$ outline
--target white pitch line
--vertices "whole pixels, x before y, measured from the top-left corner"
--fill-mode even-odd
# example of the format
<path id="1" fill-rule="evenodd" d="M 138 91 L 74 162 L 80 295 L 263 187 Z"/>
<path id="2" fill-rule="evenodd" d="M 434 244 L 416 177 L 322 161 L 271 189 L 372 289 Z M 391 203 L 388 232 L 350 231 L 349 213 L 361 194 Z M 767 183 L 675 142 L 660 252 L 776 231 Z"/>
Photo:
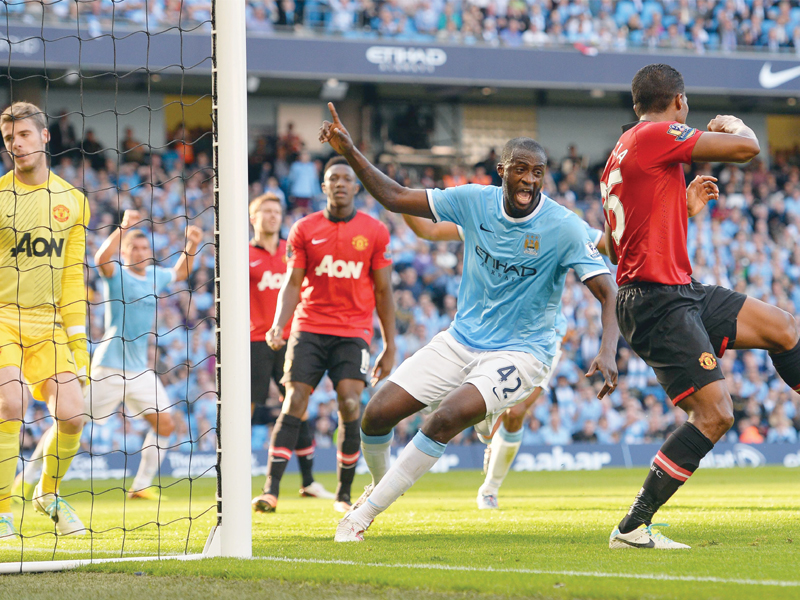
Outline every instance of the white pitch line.
<path id="1" fill-rule="evenodd" d="M 759 580 L 745 579 L 731 579 L 707 576 L 682 576 L 659 574 L 616 573 L 529 569 L 500 569 L 489 567 L 477 567 L 450 565 L 420 564 L 398 564 L 362 563 L 354 561 L 294 558 L 282 557 L 253 557 L 254 560 L 261 560 L 274 562 L 319 564 L 396 569 L 420 569 L 448 571 L 489 573 L 498 574 L 508 573 L 515 574 L 556 575 L 577 577 L 620 578 L 644 580 L 719 583 L 726 584 L 775 586 L 780 587 L 800 587 L 800 581 Z"/>

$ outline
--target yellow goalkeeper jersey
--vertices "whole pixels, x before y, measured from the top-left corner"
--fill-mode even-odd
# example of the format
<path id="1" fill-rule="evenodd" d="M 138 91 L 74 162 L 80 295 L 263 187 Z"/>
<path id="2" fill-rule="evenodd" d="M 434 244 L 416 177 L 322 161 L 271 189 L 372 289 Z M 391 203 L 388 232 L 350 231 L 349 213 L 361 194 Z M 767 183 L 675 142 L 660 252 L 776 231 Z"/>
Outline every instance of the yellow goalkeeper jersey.
<path id="1" fill-rule="evenodd" d="M 55 325 L 85 325 L 86 309 L 86 295 L 84 277 L 86 227 L 91 216 L 85 196 L 73 186 L 51 172 L 48 181 L 38 186 L 25 185 L 15 178 L 14 172 L 10 171 L 0 179 L 0 322 L 19 329 L 23 345 L 35 340 L 52 338 Z"/>

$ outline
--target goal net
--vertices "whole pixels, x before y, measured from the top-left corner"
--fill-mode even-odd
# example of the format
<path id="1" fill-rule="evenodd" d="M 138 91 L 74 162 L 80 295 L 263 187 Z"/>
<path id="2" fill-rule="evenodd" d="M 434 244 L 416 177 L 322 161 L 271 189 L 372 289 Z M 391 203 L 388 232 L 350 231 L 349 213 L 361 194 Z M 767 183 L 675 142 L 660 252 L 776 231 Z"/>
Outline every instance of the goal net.
<path id="1" fill-rule="evenodd" d="M 54 570 L 92 562 L 250 554 L 249 374 L 246 278 L 246 171 L 246 119 L 243 3 L 225 0 L 210 2 L 63 0 L 4 0 L 0 7 L 4 28 L 0 42 L 3 151 L 0 184 L 0 466 L 0 572 Z"/>

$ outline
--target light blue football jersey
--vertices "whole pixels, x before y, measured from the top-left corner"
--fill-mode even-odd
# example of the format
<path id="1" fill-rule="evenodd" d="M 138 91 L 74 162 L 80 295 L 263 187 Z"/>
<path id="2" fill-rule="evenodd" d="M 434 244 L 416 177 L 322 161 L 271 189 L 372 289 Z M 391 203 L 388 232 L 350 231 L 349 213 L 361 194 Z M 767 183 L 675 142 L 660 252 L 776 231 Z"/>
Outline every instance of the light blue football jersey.
<path id="1" fill-rule="evenodd" d="M 449 330 L 456 340 L 470 348 L 483 351 L 504 350 L 528 352 L 547 365 L 552 362 L 556 344 L 555 321 L 560 311 L 561 297 L 567 272 L 572 267 L 582 281 L 609 272 L 584 223 L 578 216 L 544 195 L 534 212 L 522 218 L 512 218 L 504 212 L 502 188 L 494 186 L 465 185 L 443 190 L 427 190 L 429 204 L 435 221 L 450 221 L 462 227 L 465 241 L 463 276 L 459 290 L 457 314 Z"/>
<path id="2" fill-rule="evenodd" d="M 173 270 L 154 266 L 147 267 L 144 276 L 138 276 L 126 268 L 117 266 L 111 278 L 102 277 L 106 301 L 105 308 L 105 331 L 101 343 L 97 346 L 93 358 L 93 365 L 123 370 L 129 373 L 140 373 L 152 367 L 147 366 L 148 344 L 155 331 L 158 296 L 174 281 L 175 275 Z"/>

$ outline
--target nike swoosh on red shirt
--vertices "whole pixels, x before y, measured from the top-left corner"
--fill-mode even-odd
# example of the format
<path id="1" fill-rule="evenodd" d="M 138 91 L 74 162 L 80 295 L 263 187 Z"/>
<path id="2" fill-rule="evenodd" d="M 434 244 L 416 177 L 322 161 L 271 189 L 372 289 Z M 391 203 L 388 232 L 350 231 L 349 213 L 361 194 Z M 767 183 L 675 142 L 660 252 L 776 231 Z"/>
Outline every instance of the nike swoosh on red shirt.
<path id="1" fill-rule="evenodd" d="M 311 243 L 313 244 L 311 245 L 317 245 L 326 241 L 327 238 L 319 240 L 315 239 L 312 239 Z"/>

